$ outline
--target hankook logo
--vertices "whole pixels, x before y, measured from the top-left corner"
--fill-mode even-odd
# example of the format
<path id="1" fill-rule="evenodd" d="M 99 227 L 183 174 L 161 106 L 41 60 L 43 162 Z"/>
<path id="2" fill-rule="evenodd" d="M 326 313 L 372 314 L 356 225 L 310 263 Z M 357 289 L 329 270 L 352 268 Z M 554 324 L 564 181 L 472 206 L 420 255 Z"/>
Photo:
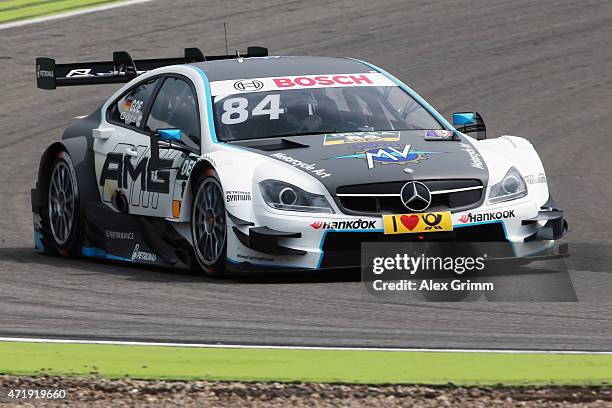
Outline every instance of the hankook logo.
<path id="1" fill-rule="evenodd" d="M 412 181 L 405 184 L 402 188 L 400 194 L 403 205 L 408 209 L 412 211 L 424 211 L 430 206 L 432 198 L 431 197 L 431 193 L 428 187 L 424 184 L 417 181 Z"/>
<path id="2" fill-rule="evenodd" d="M 240 91 L 256 91 L 264 87 L 264 83 L 258 80 L 241 80 L 234 83 L 234 88 Z"/>
<path id="3" fill-rule="evenodd" d="M 458 219 L 462 223 L 469 223 L 488 221 L 493 221 L 502 219 L 515 218 L 515 210 L 505 210 L 503 211 L 492 212 L 486 213 L 468 213 L 463 215 Z"/>

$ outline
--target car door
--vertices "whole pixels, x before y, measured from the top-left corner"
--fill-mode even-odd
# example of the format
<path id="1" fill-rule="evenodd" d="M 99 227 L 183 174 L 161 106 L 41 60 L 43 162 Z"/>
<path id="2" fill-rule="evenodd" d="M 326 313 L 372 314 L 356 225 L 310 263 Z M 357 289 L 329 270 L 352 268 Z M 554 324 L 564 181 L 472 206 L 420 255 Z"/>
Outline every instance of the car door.
<path id="1" fill-rule="evenodd" d="M 170 75 L 165 77 L 156 94 L 148 114 L 144 128 L 145 132 L 155 133 L 158 129 L 179 129 L 181 133 L 181 141 L 173 142 L 174 148 L 165 143 L 160 142 L 159 157 L 159 170 L 155 171 L 151 182 L 147 182 L 145 190 L 140 191 L 141 200 L 159 201 L 157 213 L 166 218 L 176 218 L 180 216 L 183 197 L 186 190 L 189 173 L 186 169 L 195 162 L 189 153 L 200 155 L 200 120 L 195 88 L 187 78 L 179 75 Z M 135 189 L 142 188 L 144 184 L 136 184 Z M 150 149 L 144 152 L 150 159 Z"/>
<path id="2" fill-rule="evenodd" d="M 200 136 L 200 126 L 198 110 L 193 85 L 184 77 L 168 75 L 150 80 L 146 80 L 132 88 L 108 108 L 108 128 L 96 133 L 104 135 L 95 139 L 96 165 L 102 201 L 113 208 L 119 208 L 117 197 L 121 196 L 126 203 L 130 214 L 167 218 L 179 216 L 181 202 L 187 183 L 176 178 L 188 155 L 184 150 L 189 150 L 199 154 Z M 181 129 L 181 150 L 162 146 L 159 151 L 159 164 L 157 169 L 152 169 L 148 166 L 151 155 L 150 134 L 161 128 Z"/>
<path id="3" fill-rule="evenodd" d="M 145 115 L 161 82 L 161 78 L 145 79 L 127 91 L 107 108 L 106 117 L 101 126 L 93 131 L 96 172 L 100 193 L 101 201 L 112 208 L 139 214 L 154 211 L 160 204 L 154 200 L 145 201 L 140 198 L 140 189 L 135 190 L 135 186 L 143 184 L 146 189 L 147 175 L 147 165 L 146 154 L 150 147 L 150 137 L 143 130 Z"/>

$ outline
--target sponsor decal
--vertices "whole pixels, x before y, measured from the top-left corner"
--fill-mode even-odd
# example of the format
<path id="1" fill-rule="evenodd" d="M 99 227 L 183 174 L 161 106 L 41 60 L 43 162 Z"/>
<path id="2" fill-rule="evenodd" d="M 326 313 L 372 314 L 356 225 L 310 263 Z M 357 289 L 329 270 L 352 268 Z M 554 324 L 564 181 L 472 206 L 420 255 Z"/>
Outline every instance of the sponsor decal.
<path id="1" fill-rule="evenodd" d="M 458 219 L 462 223 L 473 223 L 478 222 L 498 220 L 502 219 L 515 218 L 515 210 L 505 210 L 503 211 L 492 212 L 484 213 L 468 213 L 463 215 Z"/>
<path id="2" fill-rule="evenodd" d="M 536 175 L 528 175 L 524 178 L 526 183 L 531 185 L 536 184 L 545 184 L 547 183 L 547 179 L 544 173 L 540 173 Z"/>
<path id="3" fill-rule="evenodd" d="M 368 74 L 352 74 L 348 75 L 311 75 L 295 77 L 290 77 L 272 78 L 273 82 L 277 85 L 278 88 L 299 87 L 308 87 L 338 85 L 350 86 L 351 85 L 372 85 L 373 81 Z"/>
<path id="4" fill-rule="evenodd" d="M 411 145 L 385 144 L 374 146 L 367 146 L 366 150 L 355 152 L 356 154 L 331 157 L 334 159 L 357 158 L 365 158 L 368 168 L 370 169 L 374 168 L 375 163 L 384 164 L 405 164 L 409 163 L 416 164 L 427 159 L 427 155 L 430 154 L 439 153 L 440 152 L 426 151 L 417 151 L 411 150 Z"/>
<path id="5" fill-rule="evenodd" d="M 226 191 L 226 202 L 228 203 L 240 201 L 251 201 L 251 194 L 250 192 L 242 191 L 237 191 L 230 190 Z"/>
<path id="6" fill-rule="evenodd" d="M 34 228 L 42 229 L 42 219 L 39 213 L 33 213 L 33 220 Z"/>
<path id="7" fill-rule="evenodd" d="M 69 72 L 66 76 L 66 78 L 79 77 L 91 77 L 96 76 L 91 73 L 92 69 L 90 68 L 83 68 L 79 69 L 74 69 L 70 71 Z"/>
<path id="8" fill-rule="evenodd" d="M 412 214 L 383 215 L 384 230 L 384 234 L 400 234 L 413 233 L 434 232 L 453 231 L 451 213 L 447 212 L 436 212 Z"/>
<path id="9" fill-rule="evenodd" d="M 242 260 L 248 261 L 263 262 L 273 262 L 276 260 L 273 258 L 259 256 L 245 255 L 241 254 L 237 254 L 236 257 Z"/>
<path id="10" fill-rule="evenodd" d="M 107 181 L 116 181 L 118 188 L 127 188 L 132 189 L 134 183 L 140 180 L 140 189 L 147 192 L 169 194 L 170 178 L 170 170 L 153 170 L 148 167 L 148 157 L 142 157 L 134 167 L 130 156 L 114 152 L 110 152 L 107 156 L 101 172 L 99 185 L 104 186 Z M 173 159 L 167 159 L 159 158 L 159 168 L 168 169 L 172 167 Z"/>
<path id="11" fill-rule="evenodd" d="M 50 78 L 54 78 L 54 72 L 50 70 L 44 70 L 40 68 L 40 65 L 37 65 L 37 71 L 36 69 L 37 77 L 38 78 L 46 78 L 44 77 Z"/>
<path id="12" fill-rule="evenodd" d="M 183 162 L 180 168 L 179 172 L 177 176 L 177 179 L 184 180 L 188 179 L 194 167 L 198 160 L 194 160 L 189 157 L 187 157 Z"/>
<path id="13" fill-rule="evenodd" d="M 118 231 L 107 230 L 106 232 L 105 230 L 105 235 L 107 239 L 122 240 L 133 240 L 134 238 L 134 232 Z"/>
<path id="14" fill-rule="evenodd" d="M 66 78 L 77 78 L 94 77 L 99 76 L 97 77 L 114 76 L 125 75 L 125 72 L 120 70 L 120 71 L 95 72 L 93 74 L 91 68 L 80 68 L 78 69 L 74 69 L 70 71 L 66 76 Z M 136 70 L 137 75 L 140 75 L 148 71 L 146 70 Z M 121 65 L 120 69 L 124 67 Z"/>
<path id="15" fill-rule="evenodd" d="M 144 101 L 128 97 L 123 103 L 120 107 L 120 119 L 124 120 L 125 124 L 135 123 L 138 127 L 142 118 L 143 114 L 141 110 L 143 106 Z"/>
<path id="16" fill-rule="evenodd" d="M 262 82 L 258 80 L 239 80 L 241 81 L 236 81 L 234 84 L 234 88 L 239 91 L 256 91 L 260 89 L 264 86 Z"/>
<path id="17" fill-rule="evenodd" d="M 132 255 L 131 260 L 136 261 L 140 261 L 155 262 L 157 258 L 156 254 L 144 251 L 140 251 L 140 245 L 136 244 L 133 251 Z"/>
<path id="18" fill-rule="evenodd" d="M 237 80 L 230 80 L 214 81 L 210 83 L 212 96 L 217 96 L 253 92 L 261 92 L 282 90 L 305 89 L 331 87 L 396 86 L 398 85 L 380 73 L 375 72 L 359 73 L 307 75 L 303 75 L 276 77 L 265 77 Z"/>
<path id="19" fill-rule="evenodd" d="M 358 219 L 354 220 L 330 221 L 316 221 L 309 225 L 314 229 L 317 230 L 339 230 L 350 229 L 363 230 L 374 229 L 375 227 L 376 220 L 369 220 Z"/>
<path id="20" fill-rule="evenodd" d="M 470 159 L 470 166 L 474 168 L 478 168 L 479 169 L 484 170 L 484 165 L 480 156 L 478 153 L 470 144 L 466 143 L 461 143 L 460 145 L 463 151 L 464 151 L 469 155 Z"/>
<path id="21" fill-rule="evenodd" d="M 308 164 L 301 161 L 283 153 L 279 153 L 271 154 L 271 158 L 272 157 L 287 163 L 295 167 L 300 168 L 308 172 L 318 176 L 323 179 L 331 176 L 331 173 L 326 172 L 326 169 L 317 169 L 316 164 Z"/>
<path id="22" fill-rule="evenodd" d="M 326 134 L 324 138 L 324 145 L 337 145 L 359 143 L 391 142 L 400 140 L 400 132 L 357 132 L 355 133 L 346 133 Z"/>
<path id="23" fill-rule="evenodd" d="M 454 138 L 454 134 L 452 131 L 446 130 L 427 130 L 425 135 L 425 139 L 428 140 L 451 140 Z"/>

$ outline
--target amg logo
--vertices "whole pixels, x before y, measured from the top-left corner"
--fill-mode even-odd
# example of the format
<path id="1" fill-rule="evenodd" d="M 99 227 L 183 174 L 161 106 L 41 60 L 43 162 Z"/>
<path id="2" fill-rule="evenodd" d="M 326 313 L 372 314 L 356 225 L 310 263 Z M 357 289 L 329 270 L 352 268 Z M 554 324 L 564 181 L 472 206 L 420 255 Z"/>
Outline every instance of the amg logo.
<path id="1" fill-rule="evenodd" d="M 375 228 L 375 220 L 368 220 L 356 219 L 358 220 L 336 221 L 319 221 L 313 222 L 310 226 L 314 229 L 334 230 L 353 229 L 359 229 L 363 230 Z"/>
<path id="2" fill-rule="evenodd" d="M 106 180 L 116 181 L 119 188 L 129 188 L 128 180 L 135 182 L 140 178 L 140 184 L 141 190 L 156 193 L 168 194 L 170 185 L 170 174 L 168 168 L 172 167 L 173 159 L 159 159 L 159 168 L 166 168 L 166 170 L 153 170 L 148 167 L 148 158 L 144 157 L 133 167 L 131 157 L 120 153 L 109 153 L 102 169 L 99 184 L 104 187 Z M 152 176 L 156 173 L 156 179 Z"/>
<path id="3" fill-rule="evenodd" d="M 131 259 L 134 261 L 144 261 L 155 262 L 157 258 L 158 257 L 154 254 L 149 252 L 141 251 L 139 249 L 139 244 L 136 244 L 133 251 Z"/>
<path id="4" fill-rule="evenodd" d="M 470 213 L 462 215 L 458 220 L 463 223 L 468 223 L 488 221 L 504 219 L 511 218 L 515 217 L 515 210 L 506 210 L 504 211 L 476 214 Z"/>

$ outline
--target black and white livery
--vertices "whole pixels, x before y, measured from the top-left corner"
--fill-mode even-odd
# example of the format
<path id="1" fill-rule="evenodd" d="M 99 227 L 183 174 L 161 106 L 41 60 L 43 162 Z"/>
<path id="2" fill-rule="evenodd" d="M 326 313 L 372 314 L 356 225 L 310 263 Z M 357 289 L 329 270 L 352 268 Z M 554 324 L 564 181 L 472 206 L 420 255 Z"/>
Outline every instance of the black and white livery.
<path id="1" fill-rule="evenodd" d="M 550 252 L 567 227 L 562 213 L 549 195 L 544 167 L 529 140 L 508 135 L 486 140 L 485 124 L 477 112 L 455 113 L 451 124 L 403 82 L 372 64 L 349 58 L 269 56 L 265 47 L 251 47 L 242 55 L 205 56 L 198 48 L 189 48 L 181 58 L 133 60 L 127 52 L 115 52 L 112 61 L 60 64 L 49 58 L 36 59 L 38 88 L 51 89 L 60 86 L 126 83 L 92 113 L 75 121 L 42 155 L 37 183 L 32 193 L 36 249 L 68 256 L 88 256 L 138 263 L 200 268 L 208 274 L 220 274 L 226 269 L 240 270 L 353 267 L 359 264 L 360 243 L 368 241 L 498 241 L 510 244 L 513 258 Z"/>

